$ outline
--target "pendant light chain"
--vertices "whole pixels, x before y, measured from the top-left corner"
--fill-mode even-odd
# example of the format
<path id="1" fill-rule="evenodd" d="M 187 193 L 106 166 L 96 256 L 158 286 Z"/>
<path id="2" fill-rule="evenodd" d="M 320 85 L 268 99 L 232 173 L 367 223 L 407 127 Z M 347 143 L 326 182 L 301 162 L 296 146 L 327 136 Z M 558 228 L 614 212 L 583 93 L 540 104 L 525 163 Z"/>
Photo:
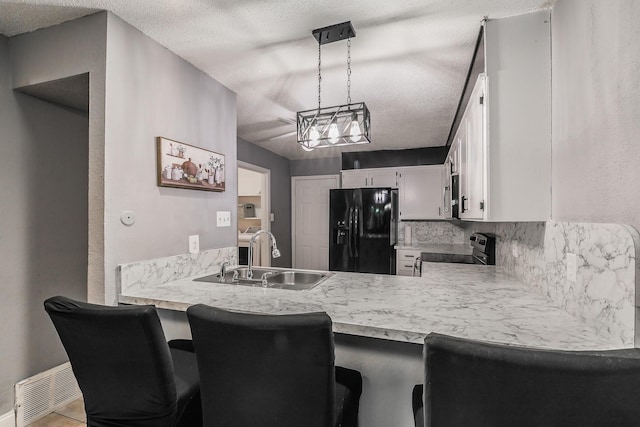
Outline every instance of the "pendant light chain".
<path id="1" fill-rule="evenodd" d="M 347 56 L 347 89 L 348 93 L 347 100 L 347 105 L 351 105 L 351 96 L 350 92 L 351 88 L 351 53 L 350 55 L 351 47 L 351 37 L 349 37 L 348 40 L 347 45 L 348 49 Z"/>
<path id="2" fill-rule="evenodd" d="M 321 74 L 321 45 L 322 44 L 318 43 L 318 112 L 320 111 L 321 107 L 321 79 L 322 81 Z"/>

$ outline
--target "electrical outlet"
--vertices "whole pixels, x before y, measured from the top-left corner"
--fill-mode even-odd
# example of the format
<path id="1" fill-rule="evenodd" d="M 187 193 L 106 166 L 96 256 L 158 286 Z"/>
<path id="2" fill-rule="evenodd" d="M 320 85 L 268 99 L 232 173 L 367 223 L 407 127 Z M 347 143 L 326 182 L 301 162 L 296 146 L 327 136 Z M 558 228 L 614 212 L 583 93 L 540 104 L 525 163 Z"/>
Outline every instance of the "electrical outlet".
<path id="1" fill-rule="evenodd" d="M 518 258 L 519 255 L 518 250 L 518 246 L 516 242 L 514 240 L 512 243 L 512 255 L 514 258 Z"/>
<path id="2" fill-rule="evenodd" d="M 231 225 L 231 216 L 230 211 L 217 211 L 217 227 L 230 227 Z"/>
<path id="3" fill-rule="evenodd" d="M 567 275 L 567 280 L 575 283 L 577 279 L 577 258 L 575 254 L 571 253 L 567 253 L 566 257 L 567 263 L 566 261 Z"/>
<path id="4" fill-rule="evenodd" d="M 198 253 L 199 251 L 199 235 L 192 235 L 188 237 L 189 249 L 189 253 L 194 254 Z"/>

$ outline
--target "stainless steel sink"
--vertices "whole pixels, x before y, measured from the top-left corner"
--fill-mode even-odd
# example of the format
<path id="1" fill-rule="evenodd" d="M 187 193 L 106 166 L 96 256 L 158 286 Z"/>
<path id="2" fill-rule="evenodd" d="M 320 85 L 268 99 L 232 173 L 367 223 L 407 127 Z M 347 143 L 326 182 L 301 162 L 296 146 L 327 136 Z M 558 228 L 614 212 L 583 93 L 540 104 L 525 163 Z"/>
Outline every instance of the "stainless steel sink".
<path id="1" fill-rule="evenodd" d="M 218 273 L 216 274 L 194 279 L 194 281 L 199 281 L 224 284 L 272 288 L 278 289 L 301 290 L 311 289 L 326 279 L 333 275 L 333 273 L 315 271 L 272 268 L 253 268 L 253 278 L 248 278 L 248 267 L 238 267 L 238 268 L 227 270 L 223 280 Z"/>
<path id="2" fill-rule="evenodd" d="M 328 277 L 330 273 L 309 272 L 301 271 L 297 271 L 286 271 L 267 277 L 268 287 L 275 288 L 300 290 L 312 288 Z"/>

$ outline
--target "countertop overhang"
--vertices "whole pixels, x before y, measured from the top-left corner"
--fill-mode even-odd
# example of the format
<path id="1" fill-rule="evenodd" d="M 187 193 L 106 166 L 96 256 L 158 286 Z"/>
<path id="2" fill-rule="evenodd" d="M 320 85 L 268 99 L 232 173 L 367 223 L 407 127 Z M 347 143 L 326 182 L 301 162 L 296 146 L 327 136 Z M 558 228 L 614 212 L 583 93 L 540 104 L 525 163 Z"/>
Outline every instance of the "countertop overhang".
<path id="1" fill-rule="evenodd" d="M 494 266 L 435 263 L 423 263 L 423 271 L 428 272 L 422 277 L 407 277 L 371 274 L 335 272 L 333 276 L 311 290 L 295 291 L 192 281 L 203 274 L 142 288 L 129 288 L 119 295 L 119 302 L 127 304 L 152 304 L 163 309 L 185 311 L 189 306 L 200 303 L 231 310 L 264 314 L 280 314 L 324 311 L 332 318 L 334 332 L 374 338 L 421 344 L 428 333 L 433 332 L 468 338 L 519 345 L 572 350 L 619 348 L 599 335 L 596 331 L 517 280 L 507 276 Z"/>

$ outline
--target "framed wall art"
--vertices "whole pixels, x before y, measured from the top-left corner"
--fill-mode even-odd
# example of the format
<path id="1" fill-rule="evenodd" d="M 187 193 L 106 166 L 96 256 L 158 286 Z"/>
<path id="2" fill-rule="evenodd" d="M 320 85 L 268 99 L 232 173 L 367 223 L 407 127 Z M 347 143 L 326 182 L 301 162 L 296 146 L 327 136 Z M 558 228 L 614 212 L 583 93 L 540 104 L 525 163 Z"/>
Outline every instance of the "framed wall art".
<path id="1" fill-rule="evenodd" d="M 157 143 L 158 186 L 181 188 L 220 192 L 225 191 L 225 156 L 215 152 L 166 138 L 162 137 L 156 137 Z"/>

